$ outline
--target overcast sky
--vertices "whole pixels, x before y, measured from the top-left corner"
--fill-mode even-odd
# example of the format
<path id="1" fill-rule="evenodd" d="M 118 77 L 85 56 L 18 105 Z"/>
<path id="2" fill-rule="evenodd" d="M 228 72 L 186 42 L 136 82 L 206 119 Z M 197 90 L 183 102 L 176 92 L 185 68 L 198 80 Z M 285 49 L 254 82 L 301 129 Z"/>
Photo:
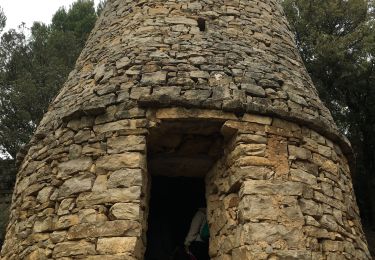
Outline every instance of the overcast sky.
<path id="1" fill-rule="evenodd" d="M 0 0 L 0 7 L 2 7 L 7 18 L 7 22 L 6 26 L 5 31 L 11 28 L 15 28 L 23 22 L 25 22 L 27 27 L 31 27 L 34 21 L 39 21 L 48 24 L 51 22 L 52 16 L 58 9 L 59 7 L 64 6 L 67 8 L 76 0 Z M 95 3 L 98 4 L 100 0 L 95 0 Z"/>

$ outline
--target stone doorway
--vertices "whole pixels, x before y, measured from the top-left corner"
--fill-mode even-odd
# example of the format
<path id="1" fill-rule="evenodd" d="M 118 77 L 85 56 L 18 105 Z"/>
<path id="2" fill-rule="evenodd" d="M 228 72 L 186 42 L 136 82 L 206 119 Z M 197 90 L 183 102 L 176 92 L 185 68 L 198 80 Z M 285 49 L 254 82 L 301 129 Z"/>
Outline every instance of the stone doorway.
<path id="1" fill-rule="evenodd" d="M 206 177 L 212 166 L 223 156 L 223 139 L 220 133 L 222 122 L 216 121 L 212 122 L 208 121 L 165 121 L 151 130 L 147 142 L 148 151 L 147 156 L 147 161 L 151 187 L 150 191 L 147 239 L 147 246 L 145 260 L 169 259 L 178 246 L 183 246 L 184 240 L 188 232 L 192 218 L 200 207 L 206 207 Z"/>
<path id="2" fill-rule="evenodd" d="M 178 246 L 182 246 L 186 235 L 189 229 L 190 223 L 197 209 L 205 205 L 205 186 L 203 178 L 152 176 L 152 183 L 150 205 L 150 213 L 148 218 L 147 247 L 145 260 L 170 259 L 170 257 Z"/>

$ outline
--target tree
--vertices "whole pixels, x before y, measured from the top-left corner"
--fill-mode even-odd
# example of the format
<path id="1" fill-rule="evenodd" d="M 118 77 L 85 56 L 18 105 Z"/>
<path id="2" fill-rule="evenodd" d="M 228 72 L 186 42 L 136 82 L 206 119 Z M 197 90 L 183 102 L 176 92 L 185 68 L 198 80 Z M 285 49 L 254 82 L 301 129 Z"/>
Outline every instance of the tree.
<path id="1" fill-rule="evenodd" d="M 357 163 L 354 181 L 358 200 L 364 221 L 375 226 L 375 66 L 375 46 L 374 13 L 373 2 L 368 0 L 283 0 L 284 9 L 291 25 L 295 32 L 297 45 L 301 52 L 302 57 L 311 76 L 320 93 L 322 99 L 332 112 L 333 116 L 342 132 L 347 135 L 352 143 Z"/>
<path id="2" fill-rule="evenodd" d="M 86 40 L 95 24 L 97 17 L 97 11 L 94 6 L 94 2 L 90 0 L 78 0 L 67 10 L 60 8 L 53 17 L 51 26 L 35 22 L 31 29 L 31 35 L 28 39 L 22 30 L 10 30 L 2 36 L 0 44 L 0 147 L 14 158 L 20 147 L 28 142 L 33 132 L 47 109 L 48 105 L 66 80 L 67 76 L 74 66 L 76 60 L 84 46 Z"/>
<path id="3" fill-rule="evenodd" d="M 6 17 L 4 13 L 2 8 L 1 7 L 0 5 L 0 34 L 4 28 L 6 24 Z"/>
<path id="4" fill-rule="evenodd" d="M 24 73 L 24 67 L 28 64 L 26 40 L 24 34 L 11 29 L 1 37 L 0 60 L 0 66 L 1 72 L 5 71 L 8 73 L 0 73 L 0 123 L 2 127 L 0 131 L 1 148 L 7 149 L 3 152 L 8 152 L 14 155 L 25 138 L 25 132 L 27 133 L 32 130 L 32 126 L 27 123 L 30 122 L 30 114 L 24 112 L 27 99 L 23 103 L 21 97 L 14 95 L 19 92 L 20 83 L 13 86 L 6 84 L 16 75 Z M 22 67 L 17 64 L 24 64 Z"/>
<path id="5" fill-rule="evenodd" d="M 102 12 L 105 6 L 107 1 L 105 0 L 101 0 L 98 5 L 97 8 L 97 14 L 99 17 Z"/>

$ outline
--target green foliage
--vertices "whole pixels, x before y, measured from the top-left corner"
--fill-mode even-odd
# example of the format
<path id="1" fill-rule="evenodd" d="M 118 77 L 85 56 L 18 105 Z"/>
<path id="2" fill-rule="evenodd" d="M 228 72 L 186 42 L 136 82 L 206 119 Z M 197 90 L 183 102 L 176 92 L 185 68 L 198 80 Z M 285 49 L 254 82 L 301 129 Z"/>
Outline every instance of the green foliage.
<path id="1" fill-rule="evenodd" d="M 0 34 L 4 28 L 6 24 L 6 17 L 4 13 L 2 8 L 0 6 Z"/>
<path id="2" fill-rule="evenodd" d="M 88 36 L 95 24 L 97 16 L 93 1 L 83 0 L 79 0 L 73 3 L 69 11 L 67 11 L 63 8 L 60 8 L 53 17 L 51 26 L 52 32 L 67 33 L 72 34 L 72 36 L 76 38 L 81 45 L 83 46 Z"/>
<path id="3" fill-rule="evenodd" d="M 296 40 L 306 66 L 319 90 L 322 99 L 330 109 L 336 121 L 343 133 L 347 135 L 353 146 L 357 162 L 357 172 L 355 176 L 357 195 L 364 220 L 375 224 L 375 101 L 375 40 L 373 4 L 372 0 L 284 0 L 283 5 L 291 26 L 295 30 Z"/>
<path id="4" fill-rule="evenodd" d="M 65 81 L 68 74 L 73 68 L 76 60 L 80 53 L 90 32 L 94 26 L 97 18 L 97 12 L 94 6 L 94 2 L 90 0 L 78 0 L 67 10 L 60 8 L 53 17 L 51 26 L 35 22 L 31 29 L 31 36 L 27 39 L 23 31 L 11 30 L 3 34 L 0 44 L 0 147 L 14 158 L 21 145 L 26 144 L 46 110 L 50 102 Z"/>
<path id="5" fill-rule="evenodd" d="M 107 1 L 105 0 L 101 0 L 98 5 L 97 8 L 97 14 L 99 17 L 104 8 Z"/>
<path id="6" fill-rule="evenodd" d="M 3 239 L 4 239 L 5 229 L 6 231 L 6 225 L 8 224 L 9 212 L 9 204 L 5 204 L 1 203 L 0 206 L 0 247 L 1 247 Z"/>

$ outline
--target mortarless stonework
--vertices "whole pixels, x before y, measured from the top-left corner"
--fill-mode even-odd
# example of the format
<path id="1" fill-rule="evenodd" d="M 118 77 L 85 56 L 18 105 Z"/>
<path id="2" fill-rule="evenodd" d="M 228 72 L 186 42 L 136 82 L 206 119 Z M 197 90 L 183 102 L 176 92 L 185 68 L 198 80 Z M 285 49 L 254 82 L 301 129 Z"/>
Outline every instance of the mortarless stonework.
<path id="1" fill-rule="evenodd" d="M 182 125 L 188 121 L 221 123 L 221 133 L 225 140 L 224 154 L 214 165 L 206 176 L 211 259 L 370 259 L 352 187 L 349 163 L 353 160 L 350 145 L 339 133 L 330 114 L 319 99 L 316 91 L 303 65 L 282 9 L 276 0 L 228 0 L 222 1 L 162 0 L 109 0 L 72 73 L 39 125 L 18 174 L 5 243 L 1 252 L 2 259 L 142 259 L 147 243 L 146 238 L 150 177 L 147 171 L 147 135 L 168 121 Z"/>

